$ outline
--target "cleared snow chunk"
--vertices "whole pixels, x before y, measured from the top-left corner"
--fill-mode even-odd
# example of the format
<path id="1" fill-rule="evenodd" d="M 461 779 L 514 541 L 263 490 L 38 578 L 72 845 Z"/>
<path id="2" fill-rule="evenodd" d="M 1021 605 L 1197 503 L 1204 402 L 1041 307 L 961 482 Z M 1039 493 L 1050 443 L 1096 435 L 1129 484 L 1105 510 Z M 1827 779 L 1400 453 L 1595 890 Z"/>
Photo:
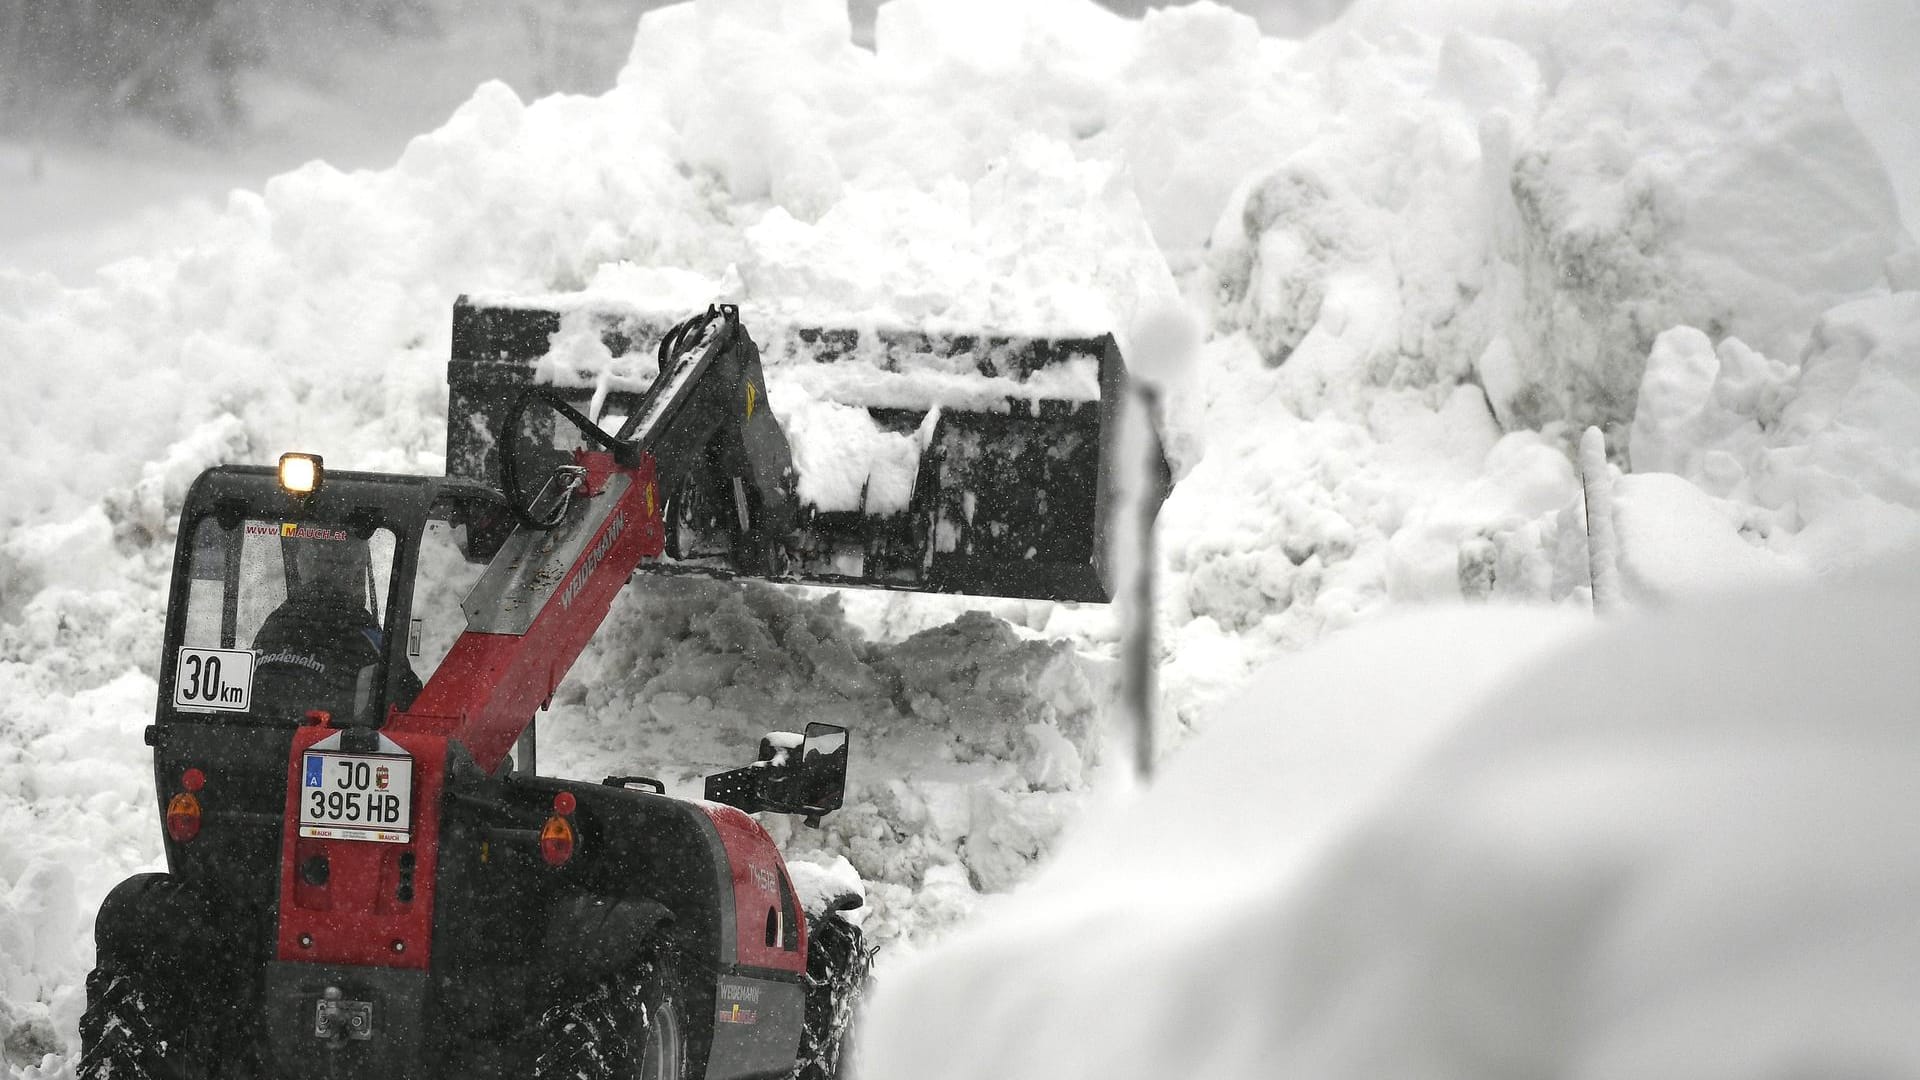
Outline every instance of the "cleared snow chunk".
<path id="1" fill-rule="evenodd" d="M 881 427 L 866 409 L 789 393 L 777 407 L 791 444 L 801 502 L 823 511 L 863 511 L 872 515 L 905 512 L 911 500 L 922 448 L 914 433 L 891 432 Z"/>
<path id="2" fill-rule="evenodd" d="M 1636 472 L 1685 472 L 1687 453 L 1695 443 L 1695 426 L 1711 399 L 1719 364 L 1709 337 L 1695 328 L 1683 326 L 1667 330 L 1656 339 L 1642 379 L 1632 423 L 1629 450 Z"/>
<path id="3" fill-rule="evenodd" d="M 1613 523 L 1617 536 L 1617 565 L 1628 600 L 1643 603 L 1668 602 L 1687 596 L 1791 579 L 1799 574 L 1791 562 L 1740 535 L 1744 516 L 1737 505 L 1712 497 L 1682 478 L 1661 472 L 1622 475 L 1613 481 Z"/>
<path id="4" fill-rule="evenodd" d="M 803 911 L 816 916 L 826 911 L 828 905 L 846 896 L 866 898 L 866 886 L 856 869 L 844 855 L 837 855 L 823 862 L 800 858 L 788 858 L 787 868 L 798 900 Z M 857 924 L 865 915 L 864 905 L 846 911 L 842 915 Z"/>

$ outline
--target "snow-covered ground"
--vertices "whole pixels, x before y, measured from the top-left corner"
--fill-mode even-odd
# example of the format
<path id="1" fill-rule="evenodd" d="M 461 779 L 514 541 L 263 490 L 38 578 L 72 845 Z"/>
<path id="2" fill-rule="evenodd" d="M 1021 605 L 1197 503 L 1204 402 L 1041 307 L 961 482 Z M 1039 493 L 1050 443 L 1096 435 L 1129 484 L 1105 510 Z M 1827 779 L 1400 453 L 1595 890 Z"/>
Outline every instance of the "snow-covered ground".
<path id="1" fill-rule="evenodd" d="M 1817 17 L 1771 0 L 1557 2 L 1362 0 L 1304 41 L 1263 36 L 1253 19 L 1205 2 L 1125 20 L 1084 0 L 892 0 L 861 49 L 840 0 L 701 0 L 647 14 L 611 90 L 530 101 L 491 82 L 381 170 L 311 163 L 181 220 L 137 225 L 92 279 L 0 268 L 0 1044 L 11 1076 L 67 1074 L 99 897 L 160 854 L 144 747 L 174 514 L 199 468 L 305 447 L 337 466 L 435 472 L 442 466 L 448 310 L 457 293 L 575 290 L 738 299 L 747 316 L 1134 332 L 1180 301 L 1207 335 L 1166 405 L 1177 486 L 1161 517 L 1162 783 L 1137 792 L 1111 749 L 1117 621 L 1099 608 L 666 582 L 629 589 L 543 727 L 543 764 L 566 773 L 654 771 L 682 792 L 797 714 L 848 723 L 858 741 L 848 806 L 816 833 L 773 823 L 793 860 L 866 878 L 884 977 L 870 1028 L 869 1075 L 1421 1075 L 1919 1070 L 1908 1036 L 1916 945 L 1886 903 L 1913 880 L 1900 773 L 1917 765 L 1898 644 L 1912 640 L 1913 575 L 1898 553 L 1920 538 L 1920 270 L 1900 209 L 1920 203 L 1910 12 L 1831 4 Z M 1588 424 L 1605 429 L 1624 615 L 1593 628 L 1575 442 Z"/>
<path id="2" fill-rule="evenodd" d="M 1861 578 L 1747 593 L 1609 620 L 1525 608 L 1437 609 L 1380 620 L 1276 665 L 1242 693 L 1139 800 L 1082 820 L 1031 885 L 995 901 L 937 948 L 891 970 L 871 1012 L 866 1076 L 925 1078 L 1191 1077 L 1912 1076 L 1920 1065 L 1920 928 L 1910 910 L 1920 877 L 1911 775 L 1920 757 L 1920 671 L 1908 657 L 1920 625 L 1920 560 L 1910 556 Z"/>

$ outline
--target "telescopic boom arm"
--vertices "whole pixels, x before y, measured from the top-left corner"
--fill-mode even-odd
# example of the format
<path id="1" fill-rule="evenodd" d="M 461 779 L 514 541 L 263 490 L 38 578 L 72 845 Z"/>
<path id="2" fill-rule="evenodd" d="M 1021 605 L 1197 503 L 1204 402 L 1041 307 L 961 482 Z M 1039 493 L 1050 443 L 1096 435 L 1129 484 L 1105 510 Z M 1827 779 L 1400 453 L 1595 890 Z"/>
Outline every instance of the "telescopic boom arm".
<path id="1" fill-rule="evenodd" d="M 554 691 L 607 615 L 614 597 L 643 560 L 660 556 L 665 546 L 664 497 L 709 452 L 739 460 L 754 479 L 750 496 L 767 533 L 792 517 L 790 452 L 768 409 L 756 346 L 738 324 L 737 309 L 720 305 L 678 328 L 661 342 L 661 373 L 617 435 L 608 436 L 567 404 L 549 401 L 602 448 L 580 451 L 527 506 L 509 453 L 503 453 L 502 470 L 508 497 L 519 520 L 464 604 L 467 627 L 409 709 L 389 720 L 388 730 L 430 732 L 463 742 L 482 768 L 493 772 Z M 530 387 L 513 411 L 514 420 L 541 391 Z"/>

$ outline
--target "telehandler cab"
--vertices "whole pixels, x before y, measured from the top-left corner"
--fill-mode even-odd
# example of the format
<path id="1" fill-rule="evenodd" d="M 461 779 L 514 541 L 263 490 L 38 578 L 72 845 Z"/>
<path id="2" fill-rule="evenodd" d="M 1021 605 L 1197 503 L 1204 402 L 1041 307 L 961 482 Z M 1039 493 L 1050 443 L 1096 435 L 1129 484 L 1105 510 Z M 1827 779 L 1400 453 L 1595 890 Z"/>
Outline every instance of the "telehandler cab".
<path id="1" fill-rule="evenodd" d="M 831 724 L 767 736 L 751 765 L 707 777 L 704 799 L 678 798 L 644 775 L 573 782 L 536 773 L 532 723 L 636 570 L 1097 601 L 1109 597 L 1103 539 L 1120 360 L 1111 338 L 1045 341 L 791 330 L 771 364 L 863 367 L 875 445 L 909 451 L 909 490 L 881 500 L 864 484 L 857 505 L 808 503 L 791 443 L 769 406 L 761 352 L 728 305 L 667 328 L 629 312 L 462 300 L 455 306 L 447 477 L 330 471 L 318 456 L 289 453 L 275 466 L 216 466 L 193 483 L 180 516 L 152 746 L 168 871 L 126 880 L 101 905 L 82 1032 L 81 1078 L 743 1078 L 836 1076 L 870 957 L 844 895 L 804 911 L 780 853 L 753 813 L 798 814 L 813 823 L 842 805 L 851 737 Z M 657 370 L 627 389 L 534 381 L 563 320 L 586 318 L 615 359 L 657 338 Z"/>

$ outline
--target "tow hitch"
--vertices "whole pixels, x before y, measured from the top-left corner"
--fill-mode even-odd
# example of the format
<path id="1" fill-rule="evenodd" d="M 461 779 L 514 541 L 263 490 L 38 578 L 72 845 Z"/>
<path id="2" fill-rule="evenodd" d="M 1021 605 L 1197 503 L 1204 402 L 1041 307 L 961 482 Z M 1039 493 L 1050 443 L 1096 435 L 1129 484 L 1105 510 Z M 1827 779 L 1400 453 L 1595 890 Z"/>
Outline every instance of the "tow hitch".
<path id="1" fill-rule="evenodd" d="M 324 1039 L 349 1039 L 367 1041 L 373 1037 L 373 1002 L 343 1000 L 343 993 L 338 987 L 328 986 L 316 1007 L 314 1036 Z"/>

